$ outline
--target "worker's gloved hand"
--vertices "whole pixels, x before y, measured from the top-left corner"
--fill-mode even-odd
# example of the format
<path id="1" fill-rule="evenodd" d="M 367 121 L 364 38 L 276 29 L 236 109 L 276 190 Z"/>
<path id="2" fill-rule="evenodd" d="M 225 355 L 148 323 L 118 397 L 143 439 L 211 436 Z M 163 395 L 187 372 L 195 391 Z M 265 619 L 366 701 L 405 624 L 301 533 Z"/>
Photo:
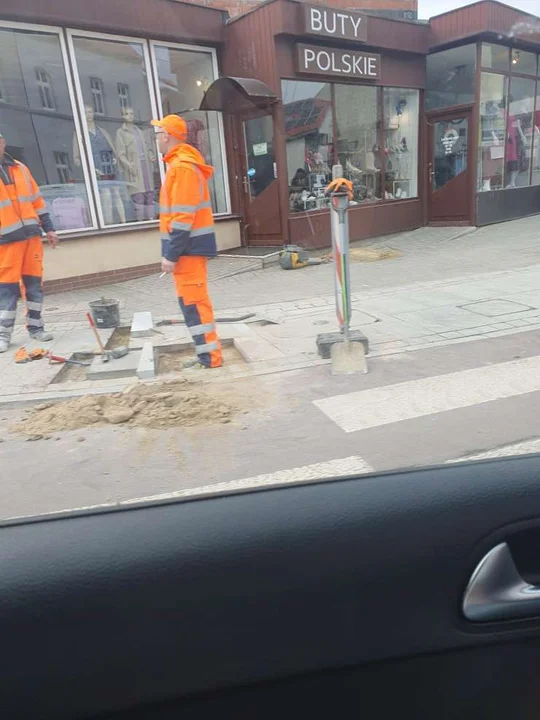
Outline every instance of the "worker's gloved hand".
<path id="1" fill-rule="evenodd" d="M 330 194 L 334 192 L 342 192 L 346 191 L 348 195 L 349 199 L 353 199 L 353 186 L 352 181 L 348 180 L 345 178 L 337 178 L 329 183 L 326 189 L 326 193 Z"/>
<path id="2" fill-rule="evenodd" d="M 20 364 L 25 363 L 30 361 L 30 357 L 26 349 L 27 348 L 23 346 L 16 351 L 15 356 L 15 363 Z"/>

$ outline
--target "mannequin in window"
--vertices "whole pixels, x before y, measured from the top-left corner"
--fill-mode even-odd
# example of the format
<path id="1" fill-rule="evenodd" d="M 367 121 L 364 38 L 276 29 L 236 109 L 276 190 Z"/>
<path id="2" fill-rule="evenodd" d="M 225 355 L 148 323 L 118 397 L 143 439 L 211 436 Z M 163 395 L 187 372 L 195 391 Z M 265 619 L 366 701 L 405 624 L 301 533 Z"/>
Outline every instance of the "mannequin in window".
<path id="1" fill-rule="evenodd" d="M 105 222 L 107 225 L 126 222 L 126 214 L 119 187 L 116 185 L 108 186 L 103 183 L 116 179 L 116 155 L 112 140 L 106 130 L 95 123 L 93 108 L 89 105 L 85 105 L 85 113 L 90 141 L 91 150 L 97 178 L 101 203 Z M 75 165 L 80 166 L 81 162 L 79 144 L 75 134 L 73 140 L 73 153 Z M 116 217 L 112 210 L 116 210 Z"/>
<path id="2" fill-rule="evenodd" d="M 482 134 L 482 191 L 490 191 L 492 188 L 492 180 L 500 177 L 502 173 L 502 159 L 504 156 L 504 146 L 502 143 L 502 138 L 504 134 L 504 118 L 498 103 L 495 101 L 487 101 L 485 109 L 481 114 Z"/>
<path id="3" fill-rule="evenodd" d="M 520 169 L 521 157 L 526 144 L 526 139 L 521 126 L 521 120 L 509 114 L 508 122 L 506 154 L 507 177 L 509 181 L 506 188 L 516 188 L 516 180 Z"/>
<path id="4" fill-rule="evenodd" d="M 154 194 L 154 179 L 153 164 L 156 158 L 151 148 L 148 136 L 134 122 L 134 110 L 130 106 L 123 110 L 124 123 L 116 132 L 116 150 L 120 172 L 127 184 L 135 212 L 136 221 L 155 219 Z"/>

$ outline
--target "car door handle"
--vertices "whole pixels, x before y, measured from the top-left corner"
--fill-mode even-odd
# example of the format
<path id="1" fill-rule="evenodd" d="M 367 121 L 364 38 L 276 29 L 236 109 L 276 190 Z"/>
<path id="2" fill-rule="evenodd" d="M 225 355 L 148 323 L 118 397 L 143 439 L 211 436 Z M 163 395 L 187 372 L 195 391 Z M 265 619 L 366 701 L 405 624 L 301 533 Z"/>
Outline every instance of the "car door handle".
<path id="1" fill-rule="evenodd" d="M 494 622 L 536 617 L 540 616 L 540 588 L 526 582 L 519 573 L 508 545 L 504 542 L 493 548 L 482 560 L 473 573 L 465 592 L 462 607 L 465 617 L 472 622 Z"/>

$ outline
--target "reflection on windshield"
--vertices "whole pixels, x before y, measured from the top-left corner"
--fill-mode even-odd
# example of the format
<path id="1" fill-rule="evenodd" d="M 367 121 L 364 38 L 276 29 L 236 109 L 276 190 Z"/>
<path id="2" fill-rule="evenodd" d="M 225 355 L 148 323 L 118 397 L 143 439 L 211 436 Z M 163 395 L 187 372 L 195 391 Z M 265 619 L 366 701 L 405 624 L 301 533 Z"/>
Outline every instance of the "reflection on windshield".
<path id="1" fill-rule="evenodd" d="M 2 519 L 193 497 L 382 472 L 390 469 L 534 452 L 540 447 L 531 421 L 539 393 L 540 265 L 537 258 L 540 173 L 540 19 L 510 9 L 497 21 L 508 25 L 499 37 L 481 43 L 490 27 L 467 31 L 467 7 L 425 24 L 401 16 L 397 37 L 395 17 L 365 17 L 364 33 L 369 54 L 356 47 L 329 8 L 321 28 L 301 28 L 294 2 L 253 7 L 224 25 L 222 9 L 194 5 L 147 13 L 144 28 L 136 12 L 119 34 L 113 10 L 104 11 L 97 34 L 91 12 L 75 27 L 47 15 L 3 22 L 0 32 L 0 438 Z M 307 71 L 296 60 L 308 42 L 321 49 Z M 457 38 L 450 27 L 465 28 Z"/>

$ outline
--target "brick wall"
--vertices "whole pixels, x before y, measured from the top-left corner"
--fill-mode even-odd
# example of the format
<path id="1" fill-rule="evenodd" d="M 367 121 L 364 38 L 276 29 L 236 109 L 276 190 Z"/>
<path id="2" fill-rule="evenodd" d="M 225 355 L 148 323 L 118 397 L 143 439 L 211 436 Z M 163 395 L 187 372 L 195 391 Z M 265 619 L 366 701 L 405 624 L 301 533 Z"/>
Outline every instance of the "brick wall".
<path id="1" fill-rule="evenodd" d="M 410 13 L 414 13 L 414 19 L 417 15 L 418 0 L 322 0 L 312 0 L 317 4 L 321 4 L 342 9 L 359 10 L 388 10 L 396 12 Z M 209 6 L 218 9 L 228 11 L 231 17 L 247 12 L 258 6 L 263 0 L 183 0 L 186 2 L 194 2 L 194 4 Z"/>
<path id="2" fill-rule="evenodd" d="M 134 279 L 160 272 L 161 268 L 161 263 L 154 264 L 101 272 L 47 281 L 44 282 L 44 289 L 45 293 L 53 293 L 70 291 L 93 287 L 110 283 L 116 283 Z"/>

